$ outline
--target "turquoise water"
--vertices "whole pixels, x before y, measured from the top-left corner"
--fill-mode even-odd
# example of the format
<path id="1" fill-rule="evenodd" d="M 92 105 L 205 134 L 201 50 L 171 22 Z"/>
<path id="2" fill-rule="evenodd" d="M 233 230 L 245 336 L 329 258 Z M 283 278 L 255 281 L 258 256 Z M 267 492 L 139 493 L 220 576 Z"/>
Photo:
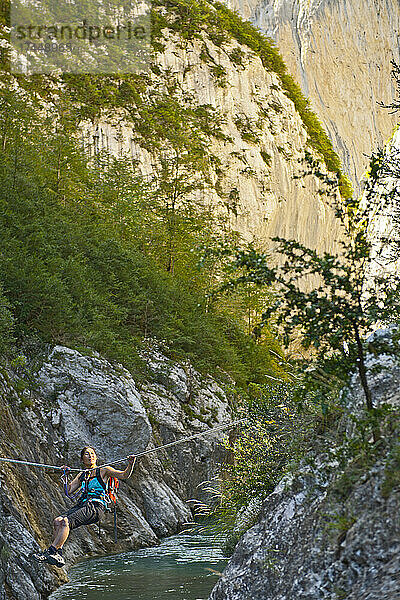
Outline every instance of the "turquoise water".
<path id="1" fill-rule="evenodd" d="M 220 549 L 221 541 L 212 537 L 196 535 L 181 534 L 163 540 L 159 546 L 126 553 L 88 560 L 80 563 L 69 570 L 70 581 L 50 596 L 50 600 L 202 600 L 206 600 L 217 580 L 218 576 L 215 572 L 221 572 L 227 562 Z"/>

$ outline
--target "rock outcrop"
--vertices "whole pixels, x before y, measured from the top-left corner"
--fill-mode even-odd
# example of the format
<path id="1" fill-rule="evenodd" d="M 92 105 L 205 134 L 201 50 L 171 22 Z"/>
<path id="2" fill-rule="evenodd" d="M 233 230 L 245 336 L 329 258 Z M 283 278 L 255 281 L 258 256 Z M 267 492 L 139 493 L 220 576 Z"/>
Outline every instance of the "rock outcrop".
<path id="1" fill-rule="evenodd" d="M 391 79 L 391 60 L 399 61 L 400 6 L 396 0 L 289 0 L 228 0 L 228 6 L 236 10 L 276 41 L 289 70 L 301 85 L 329 135 L 341 159 L 345 169 L 357 188 L 367 166 L 367 156 L 391 136 L 396 122 L 395 117 L 377 103 L 389 104 L 395 95 Z"/>
<path id="2" fill-rule="evenodd" d="M 173 89 L 178 106 L 209 113 L 216 135 L 209 131 L 200 134 L 207 140 L 211 169 L 210 184 L 200 191 L 193 193 L 197 206 L 213 207 L 217 214 L 228 214 L 233 229 L 239 231 L 246 240 L 255 240 L 265 247 L 270 247 L 270 237 L 275 235 L 297 239 L 303 243 L 321 251 L 334 249 L 340 236 L 340 229 L 331 207 L 324 194 L 324 186 L 319 176 L 312 174 L 306 161 L 306 154 L 313 157 L 322 172 L 327 172 L 322 160 L 309 145 L 307 130 L 293 103 L 286 95 L 278 75 L 266 69 L 258 55 L 232 38 L 221 49 L 203 31 L 201 37 L 182 42 L 180 35 L 170 33 L 163 38 L 164 50 L 157 55 L 155 73 L 148 88 L 149 102 L 164 92 L 168 81 L 168 89 Z M 93 153 L 104 150 L 117 156 L 126 155 L 134 162 L 141 173 L 150 179 L 157 176 L 157 151 L 153 155 L 147 148 L 149 143 L 124 110 L 105 110 L 99 120 L 81 122 L 82 139 L 87 151 Z M 224 75 L 216 77 L 216 69 Z"/>
<path id="3" fill-rule="evenodd" d="M 393 519 L 393 515 L 398 514 L 400 503 L 400 490 L 393 491 L 388 498 L 382 497 L 381 488 L 385 478 L 385 468 L 383 464 L 379 464 L 370 469 L 345 499 L 328 494 L 326 481 L 319 481 L 314 472 L 305 472 L 291 480 L 284 480 L 265 503 L 259 522 L 243 536 L 228 567 L 211 595 L 209 600 L 293 600 L 317 600 L 339 598 L 351 600 L 394 600 L 400 598 L 400 582 L 397 566 L 400 559 L 399 528 L 398 519 Z"/>
<path id="4" fill-rule="evenodd" d="M 226 392 L 213 380 L 202 377 L 188 364 L 179 365 L 166 358 L 158 349 L 149 350 L 146 366 L 146 378 L 140 384 L 121 366 L 113 365 L 96 354 L 86 355 L 62 346 L 56 346 L 42 356 L 41 365 L 35 374 L 35 389 L 26 387 L 26 381 L 11 372 L 3 371 L 0 382 L 1 435 L 0 440 L 0 455 L 54 465 L 66 464 L 79 468 L 79 451 L 85 444 L 91 444 L 97 449 L 100 463 L 143 451 L 232 421 Z M 175 533 L 193 518 L 186 500 L 199 496 L 197 485 L 215 474 L 217 462 L 223 460 L 224 452 L 220 442 L 224 433 L 219 431 L 170 449 L 149 454 L 140 459 L 130 480 L 121 484 L 118 507 L 118 543 L 113 545 L 112 518 L 106 517 L 101 525 L 102 532 L 100 537 L 97 526 L 79 529 L 72 533 L 65 548 L 67 566 L 80 556 L 133 549 L 158 543 L 160 537 Z M 65 579 L 65 571 L 38 565 L 28 555 L 51 541 L 52 519 L 72 504 L 63 497 L 58 471 L 1 463 L 0 472 L 0 599 L 40 600 Z"/>
<path id="5" fill-rule="evenodd" d="M 398 568 L 400 557 L 400 525 L 397 516 L 400 508 L 399 467 L 399 447 L 396 431 L 391 439 L 386 438 L 381 450 L 361 458 L 362 453 L 343 464 L 334 451 L 327 455 L 310 457 L 303 462 L 298 472 L 284 478 L 264 503 L 258 522 L 243 535 L 225 571 L 210 596 L 210 600 L 330 600 L 344 598 L 348 600 L 398 600 L 400 596 L 400 579 Z M 378 404 L 387 403 L 400 406 L 399 384 L 400 371 L 395 359 L 387 349 L 387 334 L 382 332 L 370 338 L 371 350 L 385 352 L 379 356 L 370 355 L 367 362 L 371 374 L 373 395 Z M 356 409 L 361 397 L 361 387 L 355 379 L 352 390 L 353 400 Z"/>
<path id="6" fill-rule="evenodd" d="M 37 472 L 26 467 L 14 467 L 7 463 L 1 463 L 0 470 L 0 600 L 39 600 L 48 597 L 52 590 L 67 579 L 62 571 L 40 565 L 28 557 L 33 552 L 39 550 L 39 543 L 45 545 L 46 528 L 50 527 L 50 507 L 54 505 L 53 494 L 55 490 L 59 500 L 56 479 L 51 479 L 46 472 L 41 478 Z M 40 439 L 36 441 L 35 426 L 25 419 L 25 411 L 21 412 L 21 399 L 5 373 L 0 373 L 0 444 L 1 456 L 25 457 L 29 459 L 44 460 L 54 456 L 49 438 L 46 443 L 48 454 L 44 453 L 40 445 Z"/>

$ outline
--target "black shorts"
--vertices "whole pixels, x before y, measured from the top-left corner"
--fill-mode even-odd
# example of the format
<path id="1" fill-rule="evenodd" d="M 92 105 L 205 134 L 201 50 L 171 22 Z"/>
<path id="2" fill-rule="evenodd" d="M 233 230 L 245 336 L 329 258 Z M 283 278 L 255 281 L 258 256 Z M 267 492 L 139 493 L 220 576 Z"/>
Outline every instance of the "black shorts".
<path id="1" fill-rule="evenodd" d="M 69 511 L 62 515 L 63 517 L 67 517 L 69 523 L 70 531 L 84 525 L 92 524 L 98 522 L 105 510 L 102 504 L 98 502 L 89 501 L 71 508 Z"/>

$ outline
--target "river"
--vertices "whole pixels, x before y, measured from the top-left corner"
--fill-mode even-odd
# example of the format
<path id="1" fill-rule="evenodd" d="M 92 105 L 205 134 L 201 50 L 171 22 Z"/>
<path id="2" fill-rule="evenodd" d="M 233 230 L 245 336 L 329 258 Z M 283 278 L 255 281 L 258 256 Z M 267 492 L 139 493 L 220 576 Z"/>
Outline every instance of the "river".
<path id="1" fill-rule="evenodd" d="M 72 567 L 68 573 L 70 581 L 50 596 L 50 600 L 206 600 L 218 577 L 217 573 L 223 570 L 227 561 L 222 554 L 221 547 L 222 540 L 207 536 L 180 534 L 163 540 L 159 546 L 98 558 L 88 559 Z"/>

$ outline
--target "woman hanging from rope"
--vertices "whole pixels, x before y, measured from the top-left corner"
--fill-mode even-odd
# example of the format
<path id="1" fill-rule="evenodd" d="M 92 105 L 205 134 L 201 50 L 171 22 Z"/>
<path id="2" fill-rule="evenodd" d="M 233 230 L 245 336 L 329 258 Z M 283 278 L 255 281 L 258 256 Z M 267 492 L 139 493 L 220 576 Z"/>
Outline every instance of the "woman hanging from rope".
<path id="1" fill-rule="evenodd" d="M 132 455 L 127 456 L 128 465 L 124 471 L 117 470 L 110 466 L 97 467 L 97 456 L 93 447 L 85 446 L 81 452 L 81 459 L 85 470 L 79 474 L 69 483 L 65 479 L 65 493 L 72 498 L 77 498 L 71 494 L 79 490 L 80 496 L 78 503 L 65 513 L 55 518 L 54 523 L 55 537 L 49 548 L 42 552 L 34 553 L 33 557 L 40 562 L 45 562 L 60 567 L 64 566 L 65 561 L 62 555 L 63 551 L 63 546 L 67 539 L 71 530 L 81 526 L 98 522 L 107 507 L 107 500 L 106 495 L 107 483 L 110 478 L 127 479 L 131 476 L 136 458 Z"/>

